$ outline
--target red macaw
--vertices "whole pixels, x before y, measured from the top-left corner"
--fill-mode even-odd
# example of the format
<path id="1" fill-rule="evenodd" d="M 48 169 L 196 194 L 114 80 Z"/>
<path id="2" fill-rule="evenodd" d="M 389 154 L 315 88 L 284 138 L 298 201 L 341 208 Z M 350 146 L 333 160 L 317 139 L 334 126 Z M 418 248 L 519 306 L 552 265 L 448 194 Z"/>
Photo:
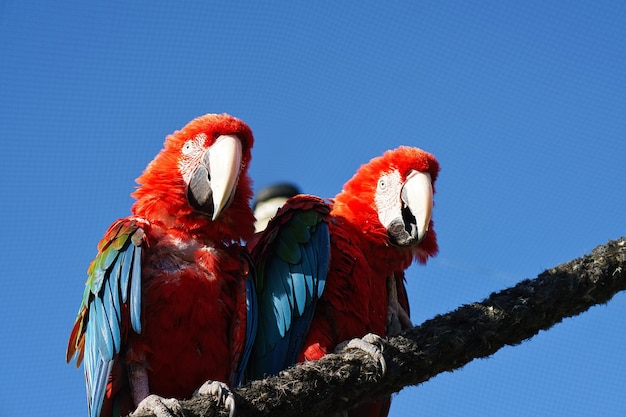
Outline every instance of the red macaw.
<path id="1" fill-rule="evenodd" d="M 251 181 L 247 172 L 254 135 L 244 122 L 226 114 L 207 114 L 196 119 L 166 138 L 164 147 L 139 178 L 131 216 L 117 220 L 108 230 L 98 246 L 98 254 L 89 267 L 85 291 L 78 315 L 70 336 L 67 352 L 68 363 L 75 355 L 77 367 L 84 360 L 89 417 L 125 416 L 150 394 L 178 399 L 189 398 L 207 379 L 237 385 L 247 362 L 256 329 L 255 296 L 251 266 L 247 252 L 239 243 L 254 234 L 254 216 L 249 203 L 252 196 Z"/>
<path id="2" fill-rule="evenodd" d="M 249 378 L 257 378 L 276 373 L 297 361 L 318 359 L 344 342 L 371 333 L 384 337 L 411 326 L 404 282 L 404 272 L 414 260 L 424 263 L 439 250 L 431 218 L 435 181 L 440 167 L 434 156 L 420 149 L 402 146 L 364 164 L 329 204 L 312 196 L 296 196 L 287 201 L 264 231 L 251 242 L 253 261 L 257 267 L 257 285 L 259 308 L 259 328 L 249 365 Z M 386 416 L 389 409 L 390 397 L 350 410 L 349 416 Z"/>

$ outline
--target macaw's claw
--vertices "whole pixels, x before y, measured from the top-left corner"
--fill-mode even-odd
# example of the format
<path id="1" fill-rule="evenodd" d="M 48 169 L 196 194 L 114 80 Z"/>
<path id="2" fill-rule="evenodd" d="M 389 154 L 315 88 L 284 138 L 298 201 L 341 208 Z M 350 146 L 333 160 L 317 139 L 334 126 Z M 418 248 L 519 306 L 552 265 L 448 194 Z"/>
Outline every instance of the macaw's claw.
<path id="1" fill-rule="evenodd" d="M 152 414 L 158 417 L 180 417 L 184 415 L 182 408 L 178 400 L 173 398 L 168 399 L 152 394 L 143 399 L 139 404 L 136 410 L 130 415 L 132 416 L 144 414 Z"/>
<path id="2" fill-rule="evenodd" d="M 234 417 L 235 409 L 235 402 L 234 397 L 228 386 L 222 382 L 209 380 L 202 385 L 194 394 L 194 396 L 199 395 L 209 395 L 215 398 L 218 404 L 218 406 L 223 405 L 224 409 L 229 412 L 229 417 Z"/>
<path id="3" fill-rule="evenodd" d="M 381 372 L 381 376 L 385 374 L 387 369 L 386 362 L 383 355 L 383 348 L 386 342 L 378 335 L 372 333 L 368 333 L 360 339 L 356 338 L 340 344 L 335 348 L 335 353 L 341 353 L 347 350 L 356 349 L 363 351 L 373 358 L 374 360 L 378 362 Z"/>

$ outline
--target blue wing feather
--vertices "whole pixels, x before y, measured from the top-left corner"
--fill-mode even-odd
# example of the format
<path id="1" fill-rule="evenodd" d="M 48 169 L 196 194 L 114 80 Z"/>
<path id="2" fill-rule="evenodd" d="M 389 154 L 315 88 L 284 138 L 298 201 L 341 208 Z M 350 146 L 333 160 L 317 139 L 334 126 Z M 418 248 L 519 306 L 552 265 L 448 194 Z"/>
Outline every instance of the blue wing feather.
<path id="1" fill-rule="evenodd" d="M 104 311 L 102 300 L 98 298 L 95 298 L 91 303 L 90 313 L 92 316 L 88 324 L 88 328 L 93 319 L 94 327 L 94 351 L 103 356 L 104 357 L 112 357 L 114 352 L 108 320 Z"/>
<path id="2" fill-rule="evenodd" d="M 121 320 L 121 315 L 119 310 L 116 306 L 116 299 L 119 300 L 119 282 L 114 279 L 108 279 L 107 288 L 103 295 L 104 299 L 104 310 L 107 316 L 113 344 L 113 349 L 115 352 L 119 352 L 121 342 L 120 338 L 121 332 L 119 324 Z"/>
<path id="3" fill-rule="evenodd" d="M 292 313 L 295 309 L 294 302 L 294 283 L 293 278 L 290 272 L 290 264 L 281 264 L 281 279 L 276 281 L 282 282 L 282 287 L 278 287 L 279 291 L 277 300 L 281 305 L 283 313 L 284 331 L 287 331 L 291 325 Z"/>
<path id="4" fill-rule="evenodd" d="M 118 320 L 121 320 L 121 306 L 124 301 L 122 300 L 123 296 L 123 291 L 121 287 L 120 277 L 121 275 L 121 264 L 123 260 L 124 253 L 120 253 L 118 258 L 118 262 L 115 262 L 112 266 L 109 281 L 113 287 L 111 290 L 113 306 L 117 315 Z"/>
<path id="5" fill-rule="evenodd" d="M 331 250 L 330 235 L 327 223 L 322 226 L 325 230 L 316 234 L 316 242 L 313 246 L 316 250 L 316 263 L 317 269 L 316 274 L 318 277 L 314 294 L 319 298 L 322 296 L 326 280 L 328 270 L 330 266 L 330 252 Z"/>
<path id="6" fill-rule="evenodd" d="M 131 284 L 131 299 L 130 303 L 131 321 L 133 329 L 138 333 L 141 333 L 141 257 L 142 251 L 141 246 L 136 246 L 132 245 L 134 249 L 133 254 L 133 260 Z"/>
<path id="7" fill-rule="evenodd" d="M 124 252 L 120 253 L 120 262 L 121 266 L 120 279 L 120 284 L 122 292 L 122 296 L 121 298 L 123 303 L 127 303 L 129 289 L 128 287 L 130 280 L 130 272 L 131 264 L 130 260 L 126 260 L 125 258 L 128 254 L 130 257 L 131 253 Z"/>
<path id="8" fill-rule="evenodd" d="M 247 367 L 251 354 L 257 332 L 259 327 L 258 318 L 258 306 L 257 295 L 254 282 L 254 269 L 252 268 L 250 273 L 245 282 L 246 298 L 246 340 L 241 358 L 236 372 L 233 378 L 233 382 L 234 386 L 239 386 L 242 384 L 245 371 Z"/>
<path id="9" fill-rule="evenodd" d="M 314 314 L 316 301 L 321 296 L 326 278 L 330 255 L 329 230 L 327 222 L 328 207 L 321 199 L 308 196 L 297 196 L 296 205 L 290 207 L 288 203 L 273 219 L 253 250 L 253 257 L 257 268 L 258 280 L 259 328 L 253 348 L 248 369 L 250 378 L 254 379 L 274 374 L 296 362 Z"/>
<path id="10" fill-rule="evenodd" d="M 263 292 L 263 298 L 259 300 L 260 308 L 268 309 L 270 305 L 273 311 L 273 315 L 260 313 L 265 325 L 265 330 L 271 333 L 270 340 L 279 338 L 284 336 L 284 330 L 286 326 L 285 321 L 286 320 L 285 313 L 288 312 L 288 308 L 283 309 L 283 299 L 284 295 L 281 295 L 282 291 L 282 280 L 278 279 L 268 281 Z M 274 263 L 269 266 L 269 273 L 273 276 L 281 276 L 280 264 Z"/>
<path id="11" fill-rule="evenodd" d="M 89 268 L 86 288 L 77 320 L 68 345 L 68 362 L 72 356 L 77 355 L 77 365 L 84 358 L 85 374 L 89 413 L 89 417 L 99 417 L 105 397 L 108 381 L 115 361 L 122 345 L 122 329 L 129 321 L 136 333 L 141 331 L 141 263 L 143 239 L 143 231 L 133 220 L 121 219 L 110 227 L 99 246 L 99 252 Z M 123 315 L 123 305 L 128 302 L 130 317 Z"/>
<path id="12" fill-rule="evenodd" d="M 93 282 L 92 283 L 90 287 L 90 291 L 94 294 L 98 294 L 100 292 L 105 276 L 105 271 L 99 268 L 96 268 L 91 278 L 89 279 Z"/>
<path id="13" fill-rule="evenodd" d="M 315 247 L 315 241 L 303 248 L 302 249 L 302 269 L 305 280 L 306 287 L 306 291 L 304 294 L 306 298 L 306 304 L 311 303 L 316 297 L 317 293 L 315 289 L 316 287 L 316 283 L 325 276 L 325 271 L 320 275 L 316 265 L 318 261 L 316 256 L 317 250 Z"/>
<path id="14" fill-rule="evenodd" d="M 292 310 L 289 298 L 291 289 L 285 286 L 284 276 L 288 275 L 288 270 L 287 266 L 283 264 L 279 264 L 279 268 L 280 275 L 277 276 L 281 278 L 275 280 L 276 285 L 269 285 L 274 290 L 272 296 L 274 304 L 274 310 L 278 313 L 277 320 L 279 327 L 279 334 L 284 338 L 286 331 L 291 327 L 291 312 Z"/>
<path id="15" fill-rule="evenodd" d="M 308 294 L 308 278 L 304 273 L 299 272 L 297 268 L 290 268 L 290 275 L 292 280 L 293 286 L 293 294 L 294 300 L 292 308 L 295 314 L 297 312 L 297 316 L 301 316 L 306 308 L 306 301 L 309 299 Z"/>

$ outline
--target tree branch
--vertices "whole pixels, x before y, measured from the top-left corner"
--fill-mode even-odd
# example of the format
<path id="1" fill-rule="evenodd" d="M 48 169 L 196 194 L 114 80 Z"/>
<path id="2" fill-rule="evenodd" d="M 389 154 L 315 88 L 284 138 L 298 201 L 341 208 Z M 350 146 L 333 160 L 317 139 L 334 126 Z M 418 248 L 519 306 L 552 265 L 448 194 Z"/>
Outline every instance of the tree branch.
<path id="1" fill-rule="evenodd" d="M 626 289 L 626 236 L 594 249 L 590 255 L 579 258 L 545 271 L 534 280 L 525 280 L 513 287 L 493 294 L 483 301 L 463 306 L 452 312 L 434 317 L 421 325 L 389 339 L 383 350 L 388 372 L 381 376 L 375 360 L 360 351 L 350 350 L 341 354 L 328 355 L 318 361 L 299 364 L 276 375 L 235 390 L 237 415 L 251 417 L 275 415 L 286 416 L 316 416 L 347 409 L 361 402 L 396 392 L 406 386 L 419 384 L 442 372 L 458 369 L 474 359 L 491 355 L 505 345 L 516 345 L 566 318 L 580 314 L 594 305 L 608 302 L 617 292 Z M 181 402 L 186 416 L 198 417 L 227 416 L 224 411 L 215 407 L 215 402 L 209 398 L 197 397 Z M 137 415 L 133 417 L 150 417 L 147 415 Z"/>

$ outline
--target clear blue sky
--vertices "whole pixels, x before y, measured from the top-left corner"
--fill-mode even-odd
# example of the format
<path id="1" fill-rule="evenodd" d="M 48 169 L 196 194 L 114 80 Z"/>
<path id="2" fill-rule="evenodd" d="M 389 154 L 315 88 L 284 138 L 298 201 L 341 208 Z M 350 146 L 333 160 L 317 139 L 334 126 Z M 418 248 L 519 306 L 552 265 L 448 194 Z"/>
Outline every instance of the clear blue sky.
<path id="1" fill-rule="evenodd" d="M 208 112 L 227 112 L 246 120 L 256 135 L 251 172 L 257 188 L 288 178 L 308 192 L 327 197 L 335 195 L 360 164 L 399 144 L 418 146 L 436 154 L 442 166 L 434 215 L 441 248 L 439 257 L 407 272 L 413 320 L 417 323 L 500 290 L 625 234 L 626 88 L 626 7 L 623 2 L 452 2 L 314 2 L 172 2 L 167 6 L 148 1 L 4 1 L 0 1 L 0 100 L 2 205 L 0 318 L 0 355 L 4 362 L 0 384 L 0 416 L 87 415 L 82 371 L 64 363 L 66 341 L 81 299 L 87 266 L 96 252 L 96 244 L 112 220 L 128 215 L 136 178 L 161 147 L 164 137 L 195 117 Z M 626 412 L 626 359 L 626 295 L 620 294 L 609 303 L 562 323 L 526 342 L 396 395 L 391 415 L 623 416 Z"/>

